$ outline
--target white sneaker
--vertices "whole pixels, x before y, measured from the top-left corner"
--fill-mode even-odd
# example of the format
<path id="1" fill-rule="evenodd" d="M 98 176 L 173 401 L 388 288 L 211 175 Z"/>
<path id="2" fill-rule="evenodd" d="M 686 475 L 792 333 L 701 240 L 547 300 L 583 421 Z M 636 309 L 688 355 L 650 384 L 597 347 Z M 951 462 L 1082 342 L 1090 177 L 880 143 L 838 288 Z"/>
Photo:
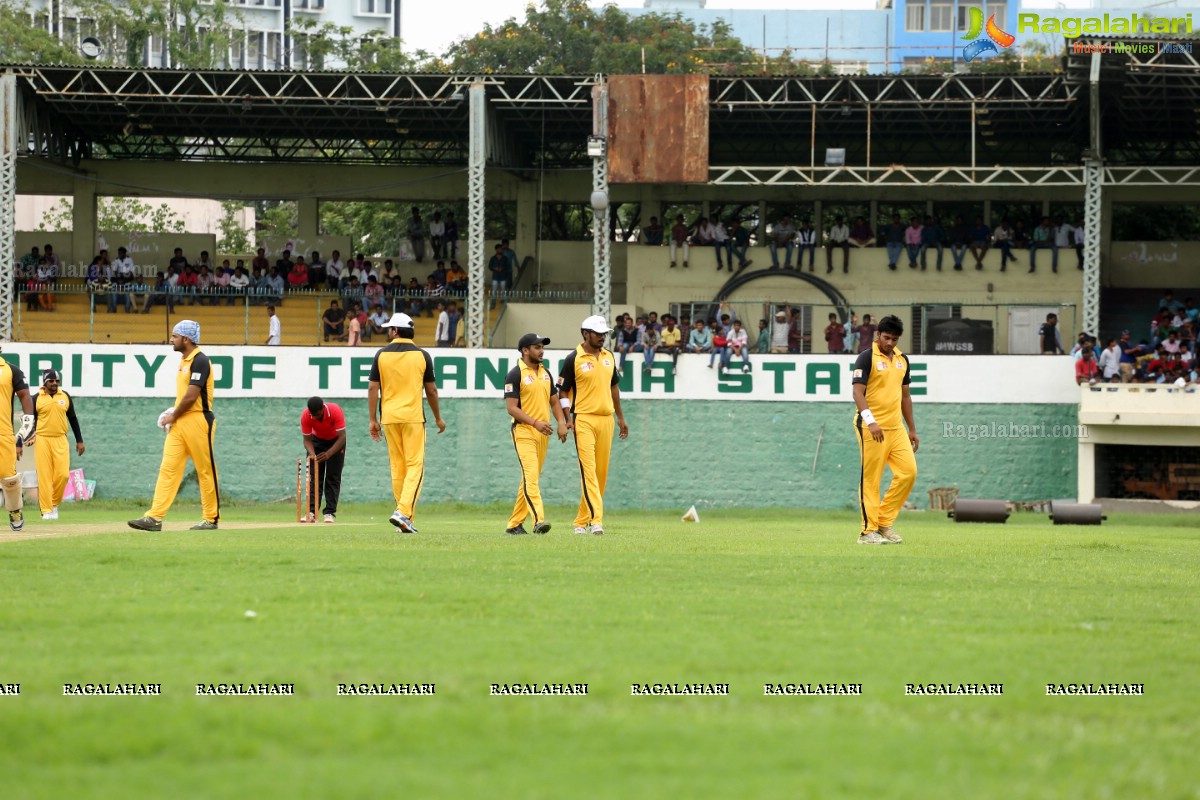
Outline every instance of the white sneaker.
<path id="1" fill-rule="evenodd" d="M 742 371 L 744 373 L 748 373 L 752 370 L 751 369 L 750 365 L 744 365 Z"/>
<path id="2" fill-rule="evenodd" d="M 575 534 L 586 534 L 590 531 L 587 526 L 574 526 L 573 530 Z"/>
<path id="3" fill-rule="evenodd" d="M 48 512 L 41 515 L 41 519 L 45 521 L 48 520 L 53 520 L 58 517 L 52 512 Z"/>
<path id="4" fill-rule="evenodd" d="M 886 544 L 887 540 L 882 537 L 878 531 L 871 530 L 871 531 L 862 532 L 858 538 L 858 544 Z"/>
<path id="5" fill-rule="evenodd" d="M 601 524 L 593 524 L 589 526 L 589 531 L 594 535 L 604 535 L 604 529 Z"/>
<path id="6" fill-rule="evenodd" d="M 879 529 L 878 534 L 888 543 L 896 544 L 904 541 L 899 535 L 894 532 L 894 526 L 884 526 Z"/>
<path id="7" fill-rule="evenodd" d="M 334 514 L 324 514 L 324 523 L 331 524 L 335 522 Z"/>

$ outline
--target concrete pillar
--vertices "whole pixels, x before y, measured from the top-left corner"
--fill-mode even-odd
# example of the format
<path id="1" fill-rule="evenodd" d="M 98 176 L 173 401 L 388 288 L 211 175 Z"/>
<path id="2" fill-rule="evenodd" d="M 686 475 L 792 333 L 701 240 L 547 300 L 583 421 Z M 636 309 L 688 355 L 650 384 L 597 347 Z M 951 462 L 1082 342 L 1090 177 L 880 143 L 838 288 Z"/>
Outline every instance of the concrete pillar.
<path id="1" fill-rule="evenodd" d="M 77 265 L 88 265 L 98 250 L 97 211 L 97 197 L 94 182 L 76 178 L 73 182 L 73 200 L 71 249 L 71 261 Z"/>
<path id="2" fill-rule="evenodd" d="M 521 259 L 531 255 L 537 258 L 538 202 L 538 184 L 533 181 L 524 181 L 517 184 L 516 230 L 512 232 L 516 238 L 512 244 Z M 534 282 L 540 282 L 540 276 L 525 276 L 520 287 L 524 292 L 531 290 Z M 538 260 L 540 272 L 540 258 Z"/>
<path id="3" fill-rule="evenodd" d="M 319 202 L 318 198 L 306 197 L 297 200 L 297 241 L 305 243 L 305 247 L 298 246 L 302 252 L 305 250 L 320 249 L 315 247 L 320 235 Z"/>
<path id="4" fill-rule="evenodd" d="M 1093 503 L 1095 496 L 1095 455 L 1096 445 L 1080 439 L 1078 445 L 1078 485 L 1077 489 L 1078 495 L 1077 502 L 1082 503 Z"/>

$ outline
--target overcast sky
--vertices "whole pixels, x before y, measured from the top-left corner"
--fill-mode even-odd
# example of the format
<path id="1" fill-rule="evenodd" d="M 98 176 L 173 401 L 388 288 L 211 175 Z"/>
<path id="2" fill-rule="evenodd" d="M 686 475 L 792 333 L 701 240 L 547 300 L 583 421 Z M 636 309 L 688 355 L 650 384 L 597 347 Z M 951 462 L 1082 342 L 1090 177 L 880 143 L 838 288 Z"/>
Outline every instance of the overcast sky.
<path id="1" fill-rule="evenodd" d="M 486 23 L 494 27 L 510 18 L 524 19 L 527 0 L 454 0 L 450 2 L 432 2 L 428 0 L 401 0 L 403 36 L 407 50 L 423 49 L 439 55 L 457 39 L 478 33 Z M 869 9 L 876 7 L 876 0 L 713 0 L 705 6 L 709 9 Z M 1089 7 L 1089 0 L 1025 0 L 1024 7 Z M 641 8 L 643 4 L 635 0 L 624 0 L 616 3 L 619 7 Z M 1147 6 L 1146 1 L 1130 0 L 1129 7 Z M 592 7 L 600 7 L 605 3 L 591 2 Z"/>

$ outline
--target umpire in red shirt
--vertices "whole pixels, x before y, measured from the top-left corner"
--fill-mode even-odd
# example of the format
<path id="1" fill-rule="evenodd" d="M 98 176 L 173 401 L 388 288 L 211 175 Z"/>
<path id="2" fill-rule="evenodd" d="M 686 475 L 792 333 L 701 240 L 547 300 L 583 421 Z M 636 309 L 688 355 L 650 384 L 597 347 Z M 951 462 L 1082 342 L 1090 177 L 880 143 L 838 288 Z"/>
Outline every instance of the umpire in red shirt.
<path id="1" fill-rule="evenodd" d="M 341 477 L 345 459 L 346 425 L 343 411 L 337 404 L 324 402 L 320 397 L 314 396 L 307 401 L 307 408 L 301 413 L 301 426 L 306 452 L 320 464 L 320 475 L 325 502 L 323 514 L 325 523 L 334 523 L 340 494 Z M 312 492 L 309 511 L 313 513 L 321 492 Z"/>

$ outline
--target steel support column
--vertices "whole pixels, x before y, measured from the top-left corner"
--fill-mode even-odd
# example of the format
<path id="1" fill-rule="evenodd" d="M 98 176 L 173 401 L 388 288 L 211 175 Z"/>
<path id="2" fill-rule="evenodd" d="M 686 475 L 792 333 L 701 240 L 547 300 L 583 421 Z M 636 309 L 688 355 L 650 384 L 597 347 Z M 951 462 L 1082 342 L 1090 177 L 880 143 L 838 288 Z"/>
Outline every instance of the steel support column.
<path id="1" fill-rule="evenodd" d="M 0 75 L 0 341 L 10 341 L 13 335 L 13 300 L 15 241 L 15 213 L 17 138 L 17 109 L 16 75 L 10 71 Z"/>
<path id="2" fill-rule="evenodd" d="M 606 82 L 601 77 L 592 89 L 594 122 L 594 135 L 605 140 L 606 145 L 601 155 L 593 157 L 592 182 L 593 192 L 602 192 L 606 199 L 601 210 L 593 207 L 594 298 L 593 305 L 595 313 L 611 323 L 611 272 L 610 205 L 607 201 L 608 191 L 607 134 L 607 107 L 608 95 Z"/>
<path id="3" fill-rule="evenodd" d="M 1102 228 L 1102 191 L 1104 175 L 1103 161 L 1089 159 L 1085 164 L 1085 207 L 1083 264 L 1084 268 L 1083 285 L 1082 318 L 1083 330 L 1099 337 L 1101 244 Z"/>
<path id="4" fill-rule="evenodd" d="M 488 313 L 485 298 L 485 272 L 486 268 L 484 246 L 485 194 L 485 172 L 487 153 L 486 128 L 486 104 L 485 83 L 473 82 L 468 89 L 469 103 L 468 231 L 468 259 L 467 346 L 471 348 L 485 347 L 486 327 Z"/>

